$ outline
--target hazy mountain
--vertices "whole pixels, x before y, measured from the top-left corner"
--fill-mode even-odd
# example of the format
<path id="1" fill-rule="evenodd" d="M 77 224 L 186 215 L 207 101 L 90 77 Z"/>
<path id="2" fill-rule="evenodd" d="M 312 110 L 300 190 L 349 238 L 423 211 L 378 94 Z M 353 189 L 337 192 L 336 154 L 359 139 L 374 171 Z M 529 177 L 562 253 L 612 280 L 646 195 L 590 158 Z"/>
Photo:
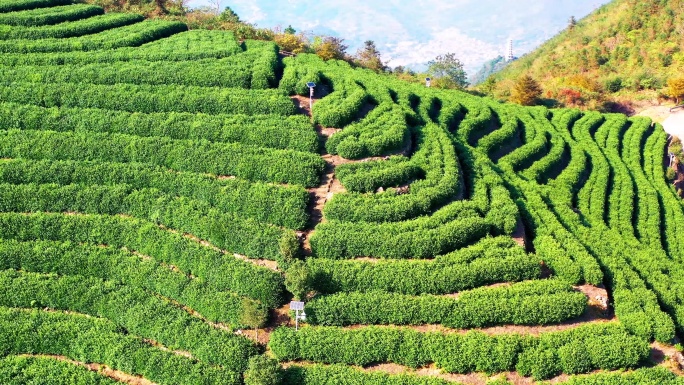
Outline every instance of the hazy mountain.
<path id="1" fill-rule="evenodd" d="M 474 74 L 470 76 L 469 81 L 472 85 L 477 85 L 483 82 L 490 76 L 497 73 L 505 68 L 509 64 L 502 55 L 498 57 L 487 62 Z"/>
<path id="2" fill-rule="evenodd" d="M 529 74 L 541 83 L 545 91 L 545 97 L 559 98 L 579 93 L 582 99 L 597 100 L 601 97 L 616 97 L 623 95 L 627 98 L 634 99 L 634 93 L 652 93 L 651 99 L 656 97 L 655 92 L 663 88 L 670 77 L 681 76 L 684 65 L 684 0 L 653 1 L 625 0 L 615 0 L 599 9 L 573 26 L 568 26 L 559 34 L 531 53 L 522 57 L 497 75 L 503 86 L 524 74 Z"/>
<path id="3" fill-rule="evenodd" d="M 416 2 L 408 2 L 397 0 L 355 0 L 297 1 L 261 0 L 241 1 L 227 0 L 221 6 L 230 6 L 245 20 L 257 24 L 261 27 L 286 27 L 291 24 L 295 29 L 320 34 L 329 34 L 345 38 L 350 46 L 349 52 L 353 53 L 367 40 L 374 40 L 384 59 L 391 59 L 390 65 L 418 66 L 446 52 L 455 52 L 469 73 L 474 73 L 486 62 L 503 53 L 507 39 L 513 39 L 515 55 L 519 56 L 535 48 L 564 28 L 568 18 L 572 15 L 579 18 L 587 14 L 607 0 L 461 0 L 450 1 L 426 0 Z M 208 0 L 191 0 L 191 5 L 208 4 Z"/>

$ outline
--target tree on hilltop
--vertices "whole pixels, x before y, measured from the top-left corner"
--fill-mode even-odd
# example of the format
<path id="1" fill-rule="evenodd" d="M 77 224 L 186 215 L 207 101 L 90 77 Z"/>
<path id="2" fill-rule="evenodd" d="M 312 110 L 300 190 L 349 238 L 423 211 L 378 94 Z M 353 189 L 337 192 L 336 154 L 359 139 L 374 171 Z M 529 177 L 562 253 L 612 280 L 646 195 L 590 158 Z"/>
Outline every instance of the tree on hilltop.
<path id="1" fill-rule="evenodd" d="M 370 69 L 377 72 L 383 72 L 386 68 L 386 64 L 382 60 L 379 52 L 373 40 L 369 40 L 364 43 L 364 47 L 358 50 L 356 56 L 355 62 L 360 66 Z"/>
<path id="2" fill-rule="evenodd" d="M 276 34 L 274 38 L 275 43 L 283 50 L 289 52 L 296 54 L 302 53 L 306 51 L 307 47 L 306 40 L 302 35 L 298 35 L 286 33 L 282 33 L 280 34 Z"/>
<path id="3" fill-rule="evenodd" d="M 427 73 L 435 79 L 435 86 L 442 88 L 465 88 L 468 84 L 466 72 L 463 68 L 463 63 L 456 57 L 455 53 L 445 53 L 447 54 L 437 56 L 434 60 L 428 62 L 428 68 Z"/>
<path id="4" fill-rule="evenodd" d="M 223 12 L 220 13 L 219 18 L 222 21 L 224 21 L 232 23 L 240 23 L 241 21 L 238 15 L 233 11 L 231 7 L 227 6 L 226 6 Z M 220 7 L 221 2 L 218 0 L 214 0 L 213 4 L 215 4 L 218 10 Z"/>
<path id="5" fill-rule="evenodd" d="M 541 96 L 542 89 L 538 82 L 528 75 L 524 75 L 518 79 L 511 92 L 511 101 L 515 103 L 528 106 L 536 104 L 537 99 Z"/>
<path id="6" fill-rule="evenodd" d="M 328 36 L 326 37 L 315 37 L 313 47 L 315 53 L 323 60 L 329 60 L 333 59 L 344 60 L 347 56 L 346 50 L 348 49 L 348 46 L 344 44 L 344 39 L 335 37 Z"/>

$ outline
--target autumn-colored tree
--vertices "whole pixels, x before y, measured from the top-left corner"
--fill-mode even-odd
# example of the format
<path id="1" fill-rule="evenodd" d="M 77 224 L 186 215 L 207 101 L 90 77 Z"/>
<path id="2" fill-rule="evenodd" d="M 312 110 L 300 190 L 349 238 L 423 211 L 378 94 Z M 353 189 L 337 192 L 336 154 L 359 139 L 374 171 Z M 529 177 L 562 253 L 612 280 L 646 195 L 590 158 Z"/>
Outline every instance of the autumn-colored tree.
<path id="1" fill-rule="evenodd" d="M 558 92 L 558 98 L 568 107 L 573 107 L 581 104 L 582 95 L 580 91 L 573 89 L 563 89 Z"/>
<path id="2" fill-rule="evenodd" d="M 511 92 L 511 101 L 518 104 L 525 105 L 534 105 L 539 97 L 541 96 L 542 90 L 538 82 L 528 75 L 524 75 L 518 79 Z"/>
<path id="3" fill-rule="evenodd" d="M 348 46 L 344 44 L 344 39 L 333 37 L 317 37 L 314 41 L 314 51 L 321 59 L 326 60 L 336 59 L 341 60 L 345 59 Z"/>
<path id="4" fill-rule="evenodd" d="M 677 105 L 682 97 L 684 97 L 684 77 L 677 78 L 670 78 L 667 83 L 668 85 L 668 92 L 669 96 L 675 98 Z"/>
<path id="5" fill-rule="evenodd" d="M 305 52 L 306 48 L 306 41 L 303 36 L 286 33 L 283 33 L 275 35 L 274 40 L 282 50 L 296 54 Z"/>

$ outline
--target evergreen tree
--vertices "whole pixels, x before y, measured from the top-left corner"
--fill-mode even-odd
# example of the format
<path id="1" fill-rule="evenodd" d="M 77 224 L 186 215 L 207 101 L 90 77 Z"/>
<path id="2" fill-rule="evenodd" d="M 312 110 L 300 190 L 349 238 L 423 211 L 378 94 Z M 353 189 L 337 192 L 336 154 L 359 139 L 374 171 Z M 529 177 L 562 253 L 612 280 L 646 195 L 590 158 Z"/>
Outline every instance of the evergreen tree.
<path id="1" fill-rule="evenodd" d="M 511 92 L 511 101 L 515 103 L 528 106 L 536 103 L 537 99 L 541 96 L 542 90 L 538 82 L 528 75 L 524 75 L 518 79 Z"/>
<path id="2" fill-rule="evenodd" d="M 284 31 L 285 34 L 293 35 L 297 32 L 296 31 L 291 25 L 288 25 L 288 26 Z"/>
<path id="3" fill-rule="evenodd" d="M 226 6 L 223 12 L 219 15 L 219 19 L 223 21 L 226 21 L 232 23 L 239 23 L 241 22 L 239 16 L 228 6 Z M 216 2 L 217 6 L 220 5 L 220 2 Z"/>
<path id="4" fill-rule="evenodd" d="M 358 50 L 356 56 L 356 63 L 360 66 L 379 72 L 386 70 L 386 66 L 383 62 L 375 44 L 373 40 L 369 40 L 364 43 L 364 47 Z"/>

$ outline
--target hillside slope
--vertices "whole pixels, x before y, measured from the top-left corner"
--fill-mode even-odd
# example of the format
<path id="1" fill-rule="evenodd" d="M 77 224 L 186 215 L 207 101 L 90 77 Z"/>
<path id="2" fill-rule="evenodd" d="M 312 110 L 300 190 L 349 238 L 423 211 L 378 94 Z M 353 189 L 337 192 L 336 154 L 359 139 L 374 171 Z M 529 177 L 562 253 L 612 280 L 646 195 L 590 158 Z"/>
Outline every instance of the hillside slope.
<path id="1" fill-rule="evenodd" d="M 568 28 L 531 53 L 522 57 L 494 77 L 500 82 L 497 88 L 497 95 L 505 97 L 511 82 L 526 73 L 540 82 L 544 90 L 544 97 L 556 99 L 567 105 L 582 105 L 592 108 L 606 107 L 612 100 L 621 101 L 632 99 L 656 99 L 670 77 L 681 76 L 684 65 L 684 0 L 650 1 L 625 0 L 614 0 L 578 22 L 576 26 Z M 580 91 L 579 100 L 576 94 L 565 90 Z"/>
<path id="2" fill-rule="evenodd" d="M 677 229 L 684 220 L 684 206 L 665 176 L 667 134 L 647 118 L 505 104 L 458 91 L 430 88 L 309 54 L 282 58 L 275 43 L 236 39 L 232 32 L 193 30 L 178 22 L 121 17 L 131 23 L 111 25 L 100 9 L 68 4 L 63 0 L 0 0 L 0 21 L 5 20 L 0 59 L 0 384 L 86 383 L 248 385 L 270 368 L 283 376 L 266 384 L 301 385 L 480 385 L 497 375 L 525 385 L 546 379 L 573 384 L 683 384 L 674 344 L 684 331 L 684 235 Z M 306 318 L 297 331 L 287 302 L 295 296 L 305 301 Z M 309 82 L 317 83 L 310 101 Z"/>

